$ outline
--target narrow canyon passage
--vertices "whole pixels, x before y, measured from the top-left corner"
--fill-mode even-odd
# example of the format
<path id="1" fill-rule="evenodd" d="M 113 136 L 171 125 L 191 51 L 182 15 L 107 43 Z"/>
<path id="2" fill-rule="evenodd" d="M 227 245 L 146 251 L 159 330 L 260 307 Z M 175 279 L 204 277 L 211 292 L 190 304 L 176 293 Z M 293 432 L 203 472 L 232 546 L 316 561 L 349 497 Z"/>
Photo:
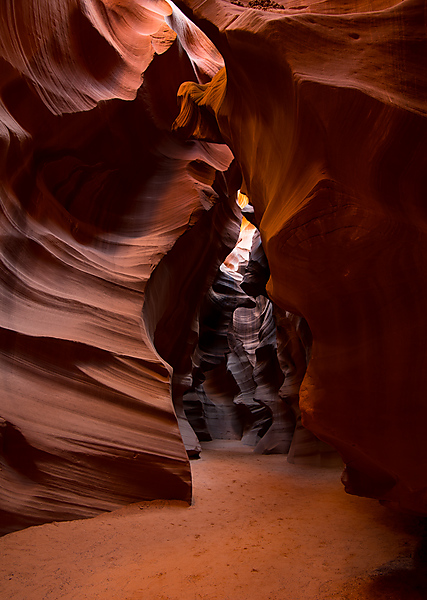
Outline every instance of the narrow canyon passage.
<path id="1" fill-rule="evenodd" d="M 0 600 L 427 600 L 427 350 L 427 104 L 427 13 L 425 0 L 278 0 L 0 0 L 0 537 Z M 249 224 L 256 229 L 249 244 Z"/>
<path id="2" fill-rule="evenodd" d="M 203 444 L 202 458 L 192 461 L 194 500 L 190 507 L 178 501 L 141 502 L 91 519 L 50 523 L 9 534 L 0 539 L 1 600 L 332 600 L 420 600 L 426 597 L 427 589 L 422 574 L 422 522 L 419 518 L 396 514 L 375 501 L 345 494 L 339 481 L 340 467 L 322 468 L 289 464 L 283 455 L 254 455 L 251 449 L 237 441 L 217 440 Z"/>

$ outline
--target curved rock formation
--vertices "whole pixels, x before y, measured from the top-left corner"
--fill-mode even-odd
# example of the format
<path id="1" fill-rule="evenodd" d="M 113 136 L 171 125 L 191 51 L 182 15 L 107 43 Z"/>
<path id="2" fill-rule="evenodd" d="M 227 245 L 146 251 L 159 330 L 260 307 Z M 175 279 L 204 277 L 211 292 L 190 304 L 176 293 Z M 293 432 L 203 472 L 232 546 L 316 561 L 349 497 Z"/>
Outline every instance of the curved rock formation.
<path id="1" fill-rule="evenodd" d="M 375 497 L 426 515 L 425 386 L 425 254 L 427 249 L 425 208 L 427 160 L 425 7 L 421 0 L 294 2 L 200 0 L 172 3 L 161 0 L 27 0 L 4 0 L 0 6 L 0 366 L 2 393 L 0 405 L 1 531 L 50 520 L 87 516 L 135 499 L 162 497 L 190 499 L 190 471 L 171 397 L 181 422 L 185 424 L 182 398 L 188 382 L 190 356 L 197 343 L 197 313 L 219 265 L 236 241 L 239 212 L 233 201 L 240 184 L 251 200 L 271 274 L 267 289 L 280 314 L 289 311 L 308 324 L 313 337 L 311 357 L 299 394 L 303 425 L 340 452 L 346 464 L 344 483 L 348 492 Z"/>
<path id="2" fill-rule="evenodd" d="M 202 34 L 195 40 L 195 27 L 162 0 L 143 7 L 140 3 L 41 1 L 20 3 L 9 0 L 0 6 L 1 173 L 0 250 L 1 297 L 0 308 L 0 366 L 2 395 L 0 405 L 0 532 L 47 521 L 88 516 L 140 499 L 166 498 L 191 499 L 191 475 L 170 395 L 170 368 L 153 348 L 158 342 L 157 320 L 164 319 L 169 306 L 146 307 L 144 322 L 141 318 L 145 287 L 160 261 L 187 230 L 194 237 L 186 242 L 200 265 L 185 281 L 192 290 L 191 278 L 219 263 L 234 245 L 230 222 L 239 218 L 232 210 L 237 182 L 229 201 L 216 174 L 227 169 L 233 157 L 227 147 L 200 142 L 187 142 L 171 135 L 169 128 L 178 111 L 175 92 L 184 80 L 207 80 L 214 69 L 221 67 L 222 59 Z M 181 22 L 182 45 L 164 21 L 166 14 Z M 189 312 L 185 300 L 204 292 L 198 282 L 196 292 L 181 298 L 181 310 Z M 212 236 L 212 246 L 206 245 L 205 235 Z M 194 267 L 185 252 L 189 270 Z M 197 233 L 199 248 L 193 245 Z"/>
<path id="3" fill-rule="evenodd" d="M 175 125 L 199 138 L 212 130 L 211 117 L 204 128 L 199 122 L 208 109 L 215 114 L 220 135 L 232 150 L 243 173 L 243 187 L 253 205 L 271 272 L 267 293 L 280 308 L 305 317 L 313 336 L 312 354 L 299 399 L 304 423 L 313 433 L 339 450 L 346 464 L 344 480 L 347 491 L 382 499 L 421 513 L 427 513 L 424 475 L 427 457 L 424 430 L 427 409 L 424 394 L 426 372 L 424 351 L 426 286 L 425 282 L 426 218 L 425 214 L 427 142 L 425 57 L 427 53 L 424 3 L 418 0 L 343 3 L 337 2 L 294 4 L 282 3 L 283 10 L 252 10 L 221 2 L 187 1 L 194 22 L 205 28 L 224 57 L 225 67 L 208 86 L 188 83 L 181 86 L 182 112 Z"/>
<path id="4" fill-rule="evenodd" d="M 286 453 L 290 462 L 326 465 L 341 462 L 335 451 L 302 426 L 299 405 L 299 390 L 306 371 L 311 349 L 311 334 L 304 319 L 278 309 L 266 296 L 265 286 L 269 272 L 259 233 L 247 220 L 243 219 L 239 240 L 220 268 L 198 311 L 198 342 L 192 354 L 192 372 L 181 378 L 182 382 L 179 411 L 180 425 L 187 451 L 193 456 L 200 454 L 201 448 L 188 431 L 188 424 L 183 419 L 182 408 L 199 440 L 206 441 L 213 439 L 240 439 L 244 444 L 253 446 L 256 453 Z M 163 261 L 167 263 L 177 248 L 177 244 Z M 174 347 L 169 334 L 169 343 L 165 343 L 165 349 Z M 181 358 L 189 356 L 181 350 Z M 185 338 L 183 331 L 179 328 L 181 338 Z"/>

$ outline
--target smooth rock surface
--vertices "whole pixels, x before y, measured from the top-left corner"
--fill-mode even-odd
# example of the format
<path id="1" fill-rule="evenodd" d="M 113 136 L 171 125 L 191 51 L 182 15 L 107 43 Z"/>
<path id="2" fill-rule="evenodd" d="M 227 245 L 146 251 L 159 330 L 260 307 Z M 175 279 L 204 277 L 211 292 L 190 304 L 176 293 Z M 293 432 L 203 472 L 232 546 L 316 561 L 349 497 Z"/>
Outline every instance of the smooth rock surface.
<path id="1" fill-rule="evenodd" d="M 427 250 L 425 201 L 427 189 L 426 55 L 427 51 L 425 3 L 417 0 L 342 3 L 338 2 L 281 3 L 283 9 L 249 10 L 241 3 L 186 1 L 186 5 L 195 22 L 206 29 L 224 58 L 225 66 L 201 92 L 199 84 L 184 83 L 178 92 L 183 106 L 174 126 L 196 137 L 211 136 L 214 130 L 211 116 L 202 124 L 206 112 L 215 114 L 220 135 L 233 152 L 243 176 L 242 187 L 252 204 L 271 272 L 267 290 L 277 307 L 305 318 L 313 336 L 311 359 L 301 387 L 300 404 L 303 425 L 339 451 L 347 466 L 343 479 L 347 491 L 395 503 L 408 510 L 427 513 L 426 490 L 427 449 L 425 436 L 427 371 L 425 354 L 427 285 L 425 277 Z"/>
<path id="2" fill-rule="evenodd" d="M 1 463 L 0 516 L 2 532 L 41 522 L 87 516 L 136 500 L 162 497 L 191 500 L 190 470 L 178 423 L 190 356 L 197 343 L 197 312 L 219 266 L 235 243 L 239 211 L 234 203 L 239 187 L 249 196 L 269 266 L 268 294 L 279 310 L 297 315 L 307 323 L 312 336 L 310 360 L 302 384 L 298 368 L 294 380 L 304 427 L 339 451 L 346 465 L 344 480 L 346 491 L 379 499 L 427 515 L 426 386 L 426 285 L 427 233 L 426 14 L 423 0 L 395 0 L 258 3 L 189 0 L 178 3 L 101 0 L 6 0 L 0 6 L 0 459 Z M 144 306 L 146 285 L 152 294 Z"/>
<path id="3" fill-rule="evenodd" d="M 207 215 L 198 227 L 199 247 L 211 232 L 218 241 L 214 250 L 207 245 L 204 259 L 191 247 L 202 272 L 221 262 L 221 239 L 225 236 L 224 257 L 233 246 L 229 221 L 234 219 L 227 194 L 212 189 L 216 174 L 227 170 L 233 156 L 226 146 L 182 140 L 170 134 L 170 125 L 178 112 L 176 93 L 182 81 L 206 79 L 223 64 L 222 59 L 203 35 L 204 45 L 200 48 L 191 24 L 163 0 L 149 4 L 57 0 L 20 3 L 8 0 L 0 6 L 0 280 L 0 468 L 0 529 L 2 533 L 37 523 L 88 516 L 137 500 L 158 498 L 191 500 L 191 474 L 171 398 L 171 366 L 154 349 L 156 326 L 168 307 L 158 303 L 156 313 L 147 308 L 142 319 L 146 285 L 159 262 L 202 215 Z M 181 37 L 189 55 L 163 19 L 167 16 L 180 23 Z M 202 288 L 198 283 L 192 296 L 196 307 Z M 188 252 L 178 258 L 192 268 Z M 188 311 L 184 294 L 175 300 Z"/>

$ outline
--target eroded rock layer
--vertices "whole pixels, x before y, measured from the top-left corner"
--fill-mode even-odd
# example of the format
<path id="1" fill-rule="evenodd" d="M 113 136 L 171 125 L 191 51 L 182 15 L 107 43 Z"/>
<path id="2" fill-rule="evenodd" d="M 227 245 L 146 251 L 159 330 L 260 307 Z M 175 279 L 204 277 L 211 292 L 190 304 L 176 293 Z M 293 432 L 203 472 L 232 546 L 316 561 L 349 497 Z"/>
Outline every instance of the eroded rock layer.
<path id="1" fill-rule="evenodd" d="M 207 104 L 216 117 L 220 135 L 231 148 L 242 171 L 244 192 L 251 198 L 271 272 L 267 292 L 280 309 L 305 317 L 313 336 L 311 360 L 302 384 L 300 401 L 303 425 L 339 450 L 346 464 L 344 480 L 348 492 L 380 498 L 414 511 L 427 513 L 425 472 L 427 467 L 427 451 L 425 439 L 427 370 L 423 348 L 426 335 L 426 214 L 425 210 L 427 159 L 426 81 L 425 59 L 427 55 L 425 4 L 419 0 L 365 2 L 281 3 L 284 10 L 248 10 L 240 3 L 186 1 L 190 14 L 211 36 L 224 58 L 226 66 L 200 94 L 200 86 L 189 83 L 181 86 L 182 112 L 175 125 L 200 138 L 213 128 L 210 121 L 203 128 L 193 113 L 204 116 Z"/>
<path id="2" fill-rule="evenodd" d="M 176 299 L 171 297 L 141 318 L 146 284 L 159 262 L 202 215 L 207 215 L 197 230 L 201 242 L 207 235 L 226 240 L 222 258 L 218 247 L 200 256 L 195 245 L 189 250 L 198 256 L 199 273 L 218 265 L 233 245 L 229 222 L 234 218 L 228 195 L 216 193 L 213 184 L 218 172 L 226 171 L 233 157 L 226 146 L 180 140 L 168 130 L 178 111 L 176 92 L 183 80 L 207 80 L 223 61 L 206 38 L 201 48 L 188 33 L 195 27 L 163 1 L 149 5 L 67 1 L 18 3 L 10 0 L 0 6 L 1 175 L 0 204 L 0 373 L 2 391 L 0 405 L 0 529 L 1 533 L 40 522 L 88 516 L 140 499 L 169 498 L 191 500 L 190 468 L 171 400 L 170 368 L 154 349 L 156 325 Z M 197 306 L 197 272 L 184 277 Z M 183 45 L 163 20 L 166 14 L 179 24 Z M 222 201 L 225 209 L 208 210 Z M 186 253 L 177 262 L 190 261 Z"/>
<path id="3" fill-rule="evenodd" d="M 296 315 L 289 333 L 294 364 L 281 365 L 285 376 L 281 389 L 260 371 L 258 389 L 295 405 L 294 415 L 315 435 L 338 450 L 346 463 L 344 482 L 348 492 L 379 498 L 426 515 L 426 424 L 425 305 L 427 161 L 425 4 L 420 0 L 395 0 L 256 3 L 188 0 L 184 2 L 92 0 L 4 0 L 0 5 L 0 367 L 2 394 L 0 403 L 1 531 L 50 520 L 87 516 L 132 500 L 164 497 L 190 500 L 190 470 L 181 434 L 192 437 L 182 408 L 197 339 L 197 315 L 217 270 L 237 239 L 239 213 L 234 201 L 240 183 L 250 199 L 270 270 L 267 291 L 279 315 Z M 235 355 L 244 357 L 245 336 L 234 339 Z M 237 396 L 243 388 L 252 381 L 243 378 L 236 386 Z M 305 324 L 313 341 L 306 345 Z M 265 328 L 266 348 L 272 332 Z"/>

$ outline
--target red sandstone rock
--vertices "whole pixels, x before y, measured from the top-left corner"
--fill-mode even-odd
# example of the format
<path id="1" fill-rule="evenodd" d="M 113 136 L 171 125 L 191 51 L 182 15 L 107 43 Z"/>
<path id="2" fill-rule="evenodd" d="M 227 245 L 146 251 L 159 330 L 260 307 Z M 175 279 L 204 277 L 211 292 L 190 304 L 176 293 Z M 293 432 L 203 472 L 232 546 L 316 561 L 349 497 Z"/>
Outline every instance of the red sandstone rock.
<path id="1" fill-rule="evenodd" d="M 425 10 L 421 0 L 288 4 L 261 3 L 258 10 L 219 0 L 201 3 L 190 0 L 179 5 L 208 35 L 203 37 L 179 10 L 166 2 L 49 0 L 3 1 L 0 7 L 0 246 L 1 302 L 0 306 L 2 531 L 48 520 L 90 515 L 135 499 L 159 497 L 190 498 L 189 467 L 170 398 L 168 361 L 184 378 L 188 347 L 194 345 L 191 326 L 203 290 L 193 277 L 185 294 L 168 299 L 159 280 L 152 288 L 154 301 L 141 318 L 145 285 L 163 256 L 199 222 L 202 242 L 215 230 L 219 256 L 201 255 L 200 271 L 207 270 L 205 286 L 233 238 L 231 208 L 240 177 L 231 169 L 228 182 L 217 174 L 228 169 L 232 151 L 251 202 L 271 271 L 267 292 L 280 309 L 305 317 L 313 336 L 312 354 L 300 397 L 304 425 L 338 450 L 346 463 L 346 490 L 382 499 L 426 515 L 425 377 L 426 233 L 425 200 L 427 163 Z M 194 293 L 184 340 L 167 349 L 165 319 Z M 203 243 L 172 259 L 174 294 L 177 268 L 196 260 Z M 174 102 L 180 83 L 181 114 Z M 225 208 L 208 211 L 217 202 Z"/>
<path id="2" fill-rule="evenodd" d="M 140 499 L 173 498 L 191 500 L 191 473 L 170 397 L 170 369 L 153 348 L 153 337 L 161 311 L 141 318 L 145 286 L 157 264 L 180 237 L 217 202 L 219 207 L 199 225 L 200 243 L 214 230 L 221 246 L 221 235 L 225 235 L 224 257 L 232 245 L 226 208 L 221 212 L 221 202 L 231 202 L 212 188 L 216 171 L 226 171 L 233 156 L 226 147 L 174 139 L 167 129 L 177 114 L 176 91 L 182 81 L 197 79 L 213 69 L 215 53 L 208 41 L 190 60 L 162 18 L 172 10 L 163 0 L 145 5 L 67 1 L 18 3 L 10 0 L 0 6 L 0 117 L 1 186 L 0 191 L 0 384 L 0 460 L 1 464 L 0 529 L 4 532 L 39 522 L 88 516 Z M 222 261 L 218 247 L 202 259 L 193 245 L 200 272 L 209 264 Z M 155 54 L 170 47 L 170 52 L 155 57 L 147 73 L 147 81 L 139 91 L 142 75 Z M 159 87 L 159 79 L 166 78 L 168 94 Z M 190 263 L 188 251 L 178 259 Z M 168 297 L 164 312 L 176 299 Z"/>
<path id="3" fill-rule="evenodd" d="M 346 464 L 345 485 L 349 492 L 395 502 L 407 509 L 426 513 L 426 423 L 425 312 L 427 289 L 425 282 L 426 224 L 425 212 L 427 147 L 425 58 L 427 54 L 424 2 L 417 1 L 342 4 L 338 2 L 308 3 L 303 6 L 283 4 L 283 10 L 249 10 L 222 2 L 185 2 L 202 28 L 210 21 L 209 33 L 225 60 L 226 69 L 200 94 L 200 87 L 187 82 L 181 88 L 183 112 L 176 125 L 196 124 L 194 135 L 206 132 L 197 115 L 214 112 L 222 137 L 232 150 L 242 171 L 244 188 L 253 205 L 271 272 L 267 290 L 277 306 L 305 317 L 313 336 L 312 356 L 302 386 L 300 402 L 304 426 L 339 450 Z"/>

